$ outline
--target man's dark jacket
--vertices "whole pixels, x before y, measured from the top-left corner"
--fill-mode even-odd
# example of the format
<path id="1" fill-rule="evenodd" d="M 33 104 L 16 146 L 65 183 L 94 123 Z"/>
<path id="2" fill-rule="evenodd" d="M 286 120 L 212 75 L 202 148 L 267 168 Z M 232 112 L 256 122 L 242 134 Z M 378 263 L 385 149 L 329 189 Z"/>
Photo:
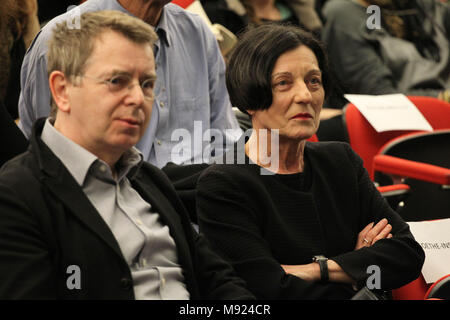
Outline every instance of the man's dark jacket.
<path id="1" fill-rule="evenodd" d="M 34 127 L 29 150 L 7 163 L 0 171 L 0 299 L 134 299 L 133 284 L 130 270 L 110 229 L 66 168 L 39 137 L 45 122 L 41 118 Z M 184 272 L 185 282 L 192 299 L 253 299 L 252 295 L 245 289 L 243 281 L 235 277 L 232 269 L 210 250 L 205 239 L 194 231 L 183 205 L 166 175 L 159 169 L 144 162 L 138 169 L 132 171 L 128 176 L 131 183 L 145 201 L 149 202 L 159 215 L 163 223 L 169 226 L 170 232 L 176 243 L 179 262 Z M 74 288 L 76 269 L 70 266 L 79 267 L 81 289 Z"/>

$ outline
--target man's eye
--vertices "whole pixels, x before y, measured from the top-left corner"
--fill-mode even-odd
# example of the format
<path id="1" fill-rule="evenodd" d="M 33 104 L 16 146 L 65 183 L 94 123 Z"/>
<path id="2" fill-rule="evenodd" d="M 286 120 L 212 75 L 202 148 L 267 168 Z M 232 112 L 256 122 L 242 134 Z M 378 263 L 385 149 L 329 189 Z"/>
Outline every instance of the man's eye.
<path id="1" fill-rule="evenodd" d="M 129 81 L 129 78 L 125 76 L 113 76 L 109 81 L 113 86 L 118 88 L 122 88 L 128 85 Z"/>
<path id="2" fill-rule="evenodd" d="M 154 85 L 154 80 L 153 80 L 150 79 L 146 80 L 141 84 L 142 88 L 147 89 L 153 89 Z"/>

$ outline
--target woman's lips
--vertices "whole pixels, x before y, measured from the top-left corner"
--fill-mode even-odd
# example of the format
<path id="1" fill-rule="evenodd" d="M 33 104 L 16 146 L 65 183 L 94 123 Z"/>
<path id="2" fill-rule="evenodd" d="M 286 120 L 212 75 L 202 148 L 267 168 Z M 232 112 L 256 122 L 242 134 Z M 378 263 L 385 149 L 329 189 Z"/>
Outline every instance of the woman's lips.
<path id="1" fill-rule="evenodd" d="M 307 113 L 301 113 L 297 114 L 293 117 L 290 119 L 311 119 L 313 118 L 311 114 Z"/>

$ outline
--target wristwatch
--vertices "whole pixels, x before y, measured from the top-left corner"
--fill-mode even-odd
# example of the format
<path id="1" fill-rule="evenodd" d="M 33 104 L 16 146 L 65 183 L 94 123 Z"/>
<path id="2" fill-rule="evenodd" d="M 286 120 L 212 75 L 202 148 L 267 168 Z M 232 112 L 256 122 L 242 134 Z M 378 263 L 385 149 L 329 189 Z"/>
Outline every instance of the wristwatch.
<path id="1" fill-rule="evenodd" d="M 328 268 L 327 261 L 329 259 L 322 255 L 317 255 L 313 257 L 313 262 L 315 262 L 319 264 L 321 277 L 321 282 L 324 283 L 328 282 L 329 278 Z"/>

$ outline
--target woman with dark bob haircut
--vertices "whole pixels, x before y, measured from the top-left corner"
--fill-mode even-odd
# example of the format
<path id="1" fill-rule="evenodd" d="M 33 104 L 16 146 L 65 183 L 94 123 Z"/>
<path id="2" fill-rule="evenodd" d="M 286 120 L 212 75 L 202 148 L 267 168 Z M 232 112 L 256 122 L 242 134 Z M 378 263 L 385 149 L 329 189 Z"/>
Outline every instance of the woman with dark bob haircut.
<path id="1" fill-rule="evenodd" d="M 263 26 L 246 33 L 242 37 L 240 44 L 234 52 L 233 59 L 230 60 L 227 68 L 226 81 L 227 87 L 230 94 L 231 103 L 241 111 L 248 114 L 247 110 L 259 110 L 268 109 L 272 102 L 272 83 L 271 74 L 274 66 L 279 56 L 285 52 L 294 49 L 299 46 L 304 45 L 311 49 L 317 58 L 320 70 L 322 70 L 322 82 L 326 93 L 330 92 L 330 86 L 328 78 L 328 61 L 321 43 L 308 33 L 297 27 L 291 26 L 287 26 L 279 27 L 279 24 L 272 24 L 268 23 Z"/>
<path id="2" fill-rule="evenodd" d="M 362 161 L 345 142 L 307 142 L 317 131 L 320 114 L 328 85 L 326 56 L 320 43 L 309 34 L 296 27 L 270 24 L 251 29 L 244 34 L 231 56 L 227 70 L 227 84 L 232 104 L 250 115 L 253 128 L 249 135 L 244 135 L 231 152 L 225 155 L 223 164 L 213 164 L 202 173 L 197 186 L 197 207 L 200 231 L 208 237 L 213 247 L 231 264 L 257 297 L 263 299 L 349 299 L 362 287 L 387 291 L 399 287 L 417 278 L 420 274 L 424 259 L 424 252 L 410 232 L 407 224 L 389 206 L 375 188 L 363 166 Z"/>

